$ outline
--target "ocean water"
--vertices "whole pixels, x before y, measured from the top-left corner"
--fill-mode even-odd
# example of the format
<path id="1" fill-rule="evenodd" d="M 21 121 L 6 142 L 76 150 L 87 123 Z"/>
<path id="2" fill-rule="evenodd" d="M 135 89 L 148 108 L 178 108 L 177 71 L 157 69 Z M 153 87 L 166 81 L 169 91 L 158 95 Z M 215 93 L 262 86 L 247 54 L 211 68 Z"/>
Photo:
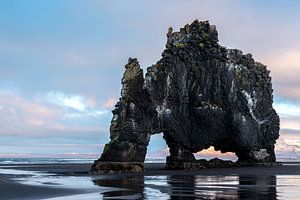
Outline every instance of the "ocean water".
<path id="1" fill-rule="evenodd" d="M 53 164 L 57 163 L 61 164 L 66 163 L 64 164 L 73 163 L 93 163 L 96 158 L 0 158 L 0 164 L 4 165 L 8 164 Z M 161 163 L 165 162 L 165 158 L 161 157 L 162 158 L 157 157 L 159 158 L 146 158 L 145 161 L 147 163 Z"/>
<path id="2" fill-rule="evenodd" d="M 47 164 L 64 163 L 91 163 L 96 159 L 70 158 L 0 158 L 0 164 Z"/>

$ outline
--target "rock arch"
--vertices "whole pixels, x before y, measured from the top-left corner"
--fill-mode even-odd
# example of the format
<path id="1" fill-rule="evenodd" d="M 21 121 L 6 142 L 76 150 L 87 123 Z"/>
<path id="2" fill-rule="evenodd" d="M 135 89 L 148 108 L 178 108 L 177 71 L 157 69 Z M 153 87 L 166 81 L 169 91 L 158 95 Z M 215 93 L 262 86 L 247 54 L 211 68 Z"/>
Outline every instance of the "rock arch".
<path id="1" fill-rule="evenodd" d="M 100 159 L 96 161 L 92 167 L 93 173 L 99 173 L 113 171 L 143 171 L 143 164 L 151 134 L 163 132 L 164 138 L 170 150 L 170 155 L 167 159 L 167 166 L 176 166 L 182 162 L 195 162 L 194 153 L 213 146 L 222 152 L 235 152 L 240 161 L 253 162 L 275 162 L 274 145 L 276 140 L 279 136 L 279 118 L 272 106 L 273 101 L 271 79 L 265 65 L 254 61 L 250 53 L 245 55 L 239 50 L 227 49 L 218 44 L 218 36 L 215 26 L 210 25 L 207 21 L 202 22 L 196 21 L 187 25 L 178 32 L 174 32 L 170 27 L 168 32 L 166 48 L 162 54 L 162 58 L 155 64 L 148 68 L 145 77 L 137 59 L 129 58 L 122 80 L 121 96 L 113 111 L 113 116 L 110 129 L 110 142 L 106 144 Z"/>

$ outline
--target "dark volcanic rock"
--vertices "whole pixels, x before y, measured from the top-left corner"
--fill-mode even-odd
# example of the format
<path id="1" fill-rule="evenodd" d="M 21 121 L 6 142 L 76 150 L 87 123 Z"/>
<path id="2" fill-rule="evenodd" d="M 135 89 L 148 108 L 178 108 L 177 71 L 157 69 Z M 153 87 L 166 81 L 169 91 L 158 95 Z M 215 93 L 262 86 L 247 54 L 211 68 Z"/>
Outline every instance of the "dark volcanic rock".
<path id="1" fill-rule="evenodd" d="M 235 152 L 241 162 L 275 162 L 274 145 L 276 140 L 279 136 L 279 118 L 272 106 L 273 101 L 271 79 L 265 65 L 254 61 L 251 54 L 244 55 L 241 50 L 227 49 L 218 44 L 218 35 L 215 26 L 210 25 L 207 21 L 201 22 L 196 20 L 192 24 L 187 25 L 178 32 L 173 32 L 171 27 L 168 32 L 166 48 L 162 54 L 162 58 L 154 65 L 148 68 L 144 79 L 143 72 L 138 63 L 137 59 L 129 59 L 122 81 L 123 86 L 120 100 L 113 111 L 113 117 L 110 130 L 110 142 L 106 144 L 101 158 L 94 163 L 92 170 L 95 173 L 107 172 L 102 167 L 104 163 L 124 162 L 143 163 L 145 158 L 148 142 L 152 134 L 163 132 L 164 138 L 170 150 L 170 155 L 167 159 L 167 165 L 171 168 L 183 162 L 196 162 L 193 153 L 206 149 L 213 146 L 222 152 Z"/>

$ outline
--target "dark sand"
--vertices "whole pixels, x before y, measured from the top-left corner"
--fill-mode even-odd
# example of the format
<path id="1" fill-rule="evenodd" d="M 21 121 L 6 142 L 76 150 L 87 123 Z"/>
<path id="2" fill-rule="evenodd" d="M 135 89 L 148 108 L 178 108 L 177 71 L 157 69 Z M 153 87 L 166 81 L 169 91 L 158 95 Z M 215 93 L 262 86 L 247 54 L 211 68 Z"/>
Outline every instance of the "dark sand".
<path id="1" fill-rule="evenodd" d="M 67 196 L 71 195 L 82 194 L 91 192 L 92 191 L 85 190 L 68 188 L 56 187 L 53 184 L 50 188 L 51 183 L 48 183 L 44 186 L 39 186 L 19 183 L 19 182 L 12 180 L 12 178 L 25 178 L 21 175 L 8 174 L 0 174 L 0 195 L 0 199 L 43 199 L 47 198 Z M 47 172 L 59 175 L 73 176 L 74 175 L 78 176 L 87 175 L 91 164 L 16 164 L 14 165 L 0 165 L 0 173 L 1 173 L 1 169 L 14 169 L 19 170 L 32 171 Z"/>
<path id="2" fill-rule="evenodd" d="M 140 177 L 165 175 L 170 176 L 174 175 L 195 176 L 193 175 L 216 176 L 240 175 L 249 176 L 265 176 L 288 175 L 300 175 L 300 163 L 282 163 L 284 165 L 267 167 L 258 166 L 231 168 L 205 169 L 194 171 L 166 170 L 164 168 L 164 164 L 145 164 L 145 172 L 139 173 L 125 173 L 119 174 L 97 175 L 89 175 L 89 170 L 92 164 L 36 164 L 0 165 L 0 169 L 11 169 L 31 171 L 37 171 L 49 173 L 53 173 L 53 175 L 66 176 L 91 176 L 95 181 L 95 185 L 99 179 L 103 187 L 118 187 L 118 182 L 101 182 L 101 180 L 114 180 L 122 178 L 137 176 Z M 19 183 L 10 179 L 19 175 L 0 174 L 0 199 L 40 199 L 61 196 L 87 193 L 91 191 L 70 188 L 42 186 L 36 186 Z M 121 184 L 119 188 L 123 188 Z"/>
<path id="3" fill-rule="evenodd" d="M 81 192 L 76 190 L 63 188 L 55 188 L 44 186 L 46 187 L 38 186 L 34 186 L 22 184 L 19 183 L 11 180 L 7 178 L 0 177 L 0 199 L 25 199 L 23 200 L 30 199 L 40 199 L 54 197 L 71 195 L 72 194 L 78 194 L 83 193 L 83 191 Z"/>
<path id="4" fill-rule="evenodd" d="M 188 171 L 186 170 L 165 170 L 165 163 L 145 163 L 145 171 L 140 173 L 127 173 L 117 174 L 118 175 L 134 175 L 132 174 L 148 176 L 157 175 L 205 175 L 300 175 L 300 162 L 285 162 L 277 166 L 254 166 L 244 167 L 222 168 L 218 168 L 195 170 Z M 19 165 L 11 165 L 7 168 L 7 165 L 0 165 L 0 168 L 25 170 L 30 171 L 37 171 L 53 173 L 63 175 L 89 175 L 89 171 L 92 164 L 21 164 L 23 165 L 17 164 Z M 109 174 L 107 176 L 116 176 L 116 174 Z"/>

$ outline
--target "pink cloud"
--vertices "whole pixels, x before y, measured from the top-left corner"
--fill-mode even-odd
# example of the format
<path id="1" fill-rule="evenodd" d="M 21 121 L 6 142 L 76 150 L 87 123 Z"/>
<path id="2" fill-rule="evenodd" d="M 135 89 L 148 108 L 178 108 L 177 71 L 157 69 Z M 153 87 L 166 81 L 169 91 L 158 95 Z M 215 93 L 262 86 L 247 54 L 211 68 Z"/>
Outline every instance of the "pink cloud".
<path id="1" fill-rule="evenodd" d="M 290 48 L 274 49 L 262 55 L 262 62 L 267 65 L 269 70 L 271 70 L 271 75 L 273 83 L 274 90 L 274 94 L 289 100 L 300 100 L 300 81 L 299 77 L 300 71 L 300 47 L 292 47 Z"/>
<path id="2" fill-rule="evenodd" d="M 27 100 L 16 94 L 12 94 L 0 92 L 0 104 L 3 107 L 1 111 L 2 115 L 0 117 L 0 124 L 1 124 L 0 128 L 1 134 L 13 134 L 17 132 L 29 132 L 33 130 L 33 127 L 41 127 L 49 125 L 49 123 L 53 122 L 56 118 L 56 117 L 60 115 L 60 111 L 52 107 L 48 107 L 39 103 L 32 101 Z"/>
<path id="3" fill-rule="evenodd" d="M 39 126 L 44 125 L 44 121 L 39 119 L 29 119 L 24 121 L 30 125 L 37 126 Z"/>
<path id="4" fill-rule="evenodd" d="M 214 147 L 213 148 L 212 146 L 207 149 L 201 151 L 194 154 L 196 158 L 200 159 L 203 158 L 214 158 L 216 157 L 221 159 L 225 159 L 236 160 L 237 158 L 235 154 L 235 153 L 228 152 L 224 153 L 221 153 L 221 151 L 216 151 L 215 152 Z"/>
<path id="5" fill-rule="evenodd" d="M 300 68 L 300 49 L 279 49 L 281 50 L 277 50 L 270 52 L 265 56 L 264 61 L 269 67 L 272 71 L 272 75 L 274 80 L 276 81 L 289 82 L 300 82 L 299 78 Z"/>
<path id="6" fill-rule="evenodd" d="M 88 107 L 90 108 L 94 108 L 96 106 L 96 102 L 93 98 L 89 97 L 90 98 L 87 98 L 86 102 Z"/>
<path id="7" fill-rule="evenodd" d="M 117 101 L 115 98 L 109 98 L 109 99 L 105 101 L 103 106 L 105 106 L 103 107 L 109 109 L 113 108 Z"/>
<path id="8" fill-rule="evenodd" d="M 291 83 L 280 84 L 280 83 L 275 85 L 274 87 L 275 89 L 275 94 L 279 95 L 279 96 L 289 100 L 295 101 L 299 101 L 300 99 L 300 83 L 297 84 L 299 85 L 294 85 L 293 82 L 289 82 Z M 288 81 L 289 79 L 285 80 Z"/>
<path id="9" fill-rule="evenodd" d="M 2 105 L 2 109 L 10 110 L 11 115 L 12 114 L 19 114 L 26 113 L 31 116 L 34 117 L 41 118 L 52 118 L 58 114 L 59 114 L 59 110 L 53 108 L 42 104 L 37 102 L 27 100 L 16 94 L 12 94 L 0 92 L 0 104 Z"/>

